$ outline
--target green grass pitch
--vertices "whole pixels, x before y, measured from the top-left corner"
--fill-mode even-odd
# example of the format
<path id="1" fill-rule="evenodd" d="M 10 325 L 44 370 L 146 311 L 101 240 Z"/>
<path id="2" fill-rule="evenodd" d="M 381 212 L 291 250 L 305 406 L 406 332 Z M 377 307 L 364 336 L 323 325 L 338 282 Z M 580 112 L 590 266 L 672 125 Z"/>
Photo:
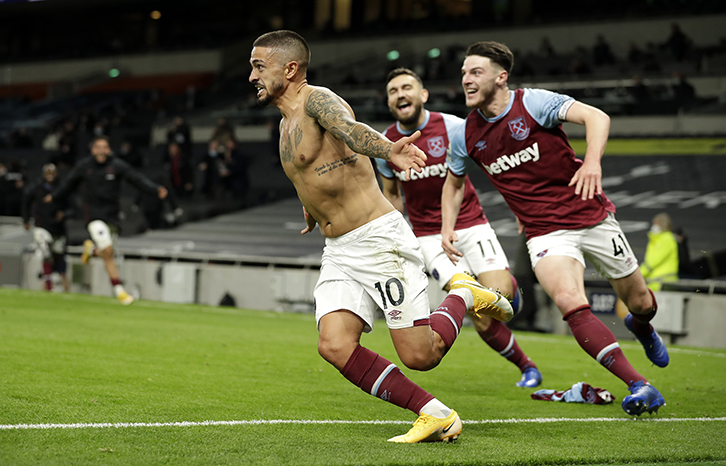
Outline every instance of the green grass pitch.
<path id="1" fill-rule="evenodd" d="M 566 389 L 579 380 L 610 390 L 618 399 L 612 404 L 603 406 L 537 401 L 530 399 L 531 390 L 514 387 L 519 371 L 482 342 L 471 327 L 466 327 L 440 366 L 426 373 L 403 369 L 408 376 L 462 415 L 464 430 L 457 444 L 390 444 L 385 439 L 407 431 L 415 415 L 370 396 L 350 384 L 317 354 L 314 316 L 140 301 L 126 308 L 110 298 L 0 289 L 0 465 L 229 465 L 252 464 L 274 465 L 503 464 L 526 465 L 690 463 L 726 464 L 726 350 L 672 347 L 670 367 L 663 369 L 652 366 L 637 343 L 621 342 L 624 352 L 637 369 L 662 391 L 667 403 L 657 415 L 631 419 L 621 409 L 620 402 L 627 393 L 625 385 L 589 358 L 571 337 L 516 333 L 520 346 L 535 360 L 544 376 L 543 388 Z M 364 335 L 363 344 L 398 364 L 385 324 L 380 321 L 371 335 Z"/>

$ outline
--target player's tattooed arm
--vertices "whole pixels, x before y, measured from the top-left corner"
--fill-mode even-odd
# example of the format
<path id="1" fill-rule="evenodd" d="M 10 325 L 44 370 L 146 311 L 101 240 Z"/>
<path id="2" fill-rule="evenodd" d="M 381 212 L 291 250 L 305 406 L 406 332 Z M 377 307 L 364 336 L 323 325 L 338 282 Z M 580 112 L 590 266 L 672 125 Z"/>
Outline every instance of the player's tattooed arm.
<path id="1" fill-rule="evenodd" d="M 306 102 L 305 108 L 307 115 L 315 119 L 325 129 L 344 142 L 354 152 L 370 157 L 379 158 L 390 161 L 390 151 L 392 144 L 388 139 L 365 124 L 355 120 L 351 112 L 339 97 L 329 91 L 322 89 L 316 89 L 311 92 Z"/>

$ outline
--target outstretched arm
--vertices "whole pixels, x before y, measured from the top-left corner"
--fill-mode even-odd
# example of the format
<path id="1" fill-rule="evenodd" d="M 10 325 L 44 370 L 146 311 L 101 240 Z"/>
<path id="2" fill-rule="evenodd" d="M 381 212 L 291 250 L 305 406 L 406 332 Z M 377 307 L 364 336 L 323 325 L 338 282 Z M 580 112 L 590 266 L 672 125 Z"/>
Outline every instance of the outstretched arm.
<path id="1" fill-rule="evenodd" d="M 405 172 L 407 179 L 410 179 L 410 169 L 421 172 L 421 167 L 425 165 L 426 155 L 412 143 L 421 135 L 419 131 L 394 143 L 366 124 L 356 121 L 350 108 L 342 99 L 327 89 L 315 89 L 309 95 L 305 105 L 306 114 L 314 119 L 326 130 L 342 141 L 354 152 L 373 158 L 380 158 L 393 163 Z"/>
<path id="2" fill-rule="evenodd" d="M 596 108 L 580 102 L 576 102 L 567 110 L 566 121 L 586 126 L 586 143 L 587 147 L 583 165 L 573 176 L 567 186 L 575 186 L 575 195 L 581 195 L 582 200 L 591 199 L 596 195 L 602 195 L 602 171 L 600 162 L 605 150 L 609 133 L 610 119 L 608 115 Z"/>

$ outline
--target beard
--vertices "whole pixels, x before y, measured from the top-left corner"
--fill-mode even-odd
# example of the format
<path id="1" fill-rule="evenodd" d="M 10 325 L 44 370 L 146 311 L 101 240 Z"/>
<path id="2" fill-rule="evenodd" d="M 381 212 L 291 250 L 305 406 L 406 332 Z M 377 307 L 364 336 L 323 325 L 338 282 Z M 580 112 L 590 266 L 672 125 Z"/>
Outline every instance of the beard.
<path id="1" fill-rule="evenodd" d="M 273 93 L 277 93 L 283 89 L 283 83 L 279 82 L 275 82 L 277 83 L 272 83 L 272 92 L 266 86 L 263 88 L 265 91 L 265 97 L 257 97 L 257 104 L 262 107 L 269 105 L 273 99 Z"/>
<path id="2" fill-rule="evenodd" d="M 419 103 L 414 105 L 414 110 L 409 117 L 403 118 L 398 120 L 401 124 L 406 125 L 411 125 L 417 122 L 423 110 L 423 103 Z"/>

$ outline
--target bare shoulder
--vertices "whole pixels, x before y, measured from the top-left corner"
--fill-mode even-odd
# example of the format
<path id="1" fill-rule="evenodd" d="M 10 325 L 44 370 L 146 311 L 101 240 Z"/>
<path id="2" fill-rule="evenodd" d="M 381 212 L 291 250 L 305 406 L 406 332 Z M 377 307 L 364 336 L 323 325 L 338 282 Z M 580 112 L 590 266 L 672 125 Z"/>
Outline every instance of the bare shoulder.
<path id="1" fill-rule="evenodd" d="M 339 96 L 331 90 L 327 88 L 318 86 L 308 86 L 306 90 L 307 94 L 305 97 L 305 110 L 307 115 L 316 118 L 325 118 L 335 114 L 346 113 L 353 118 L 353 112 L 351 107 Z"/>

